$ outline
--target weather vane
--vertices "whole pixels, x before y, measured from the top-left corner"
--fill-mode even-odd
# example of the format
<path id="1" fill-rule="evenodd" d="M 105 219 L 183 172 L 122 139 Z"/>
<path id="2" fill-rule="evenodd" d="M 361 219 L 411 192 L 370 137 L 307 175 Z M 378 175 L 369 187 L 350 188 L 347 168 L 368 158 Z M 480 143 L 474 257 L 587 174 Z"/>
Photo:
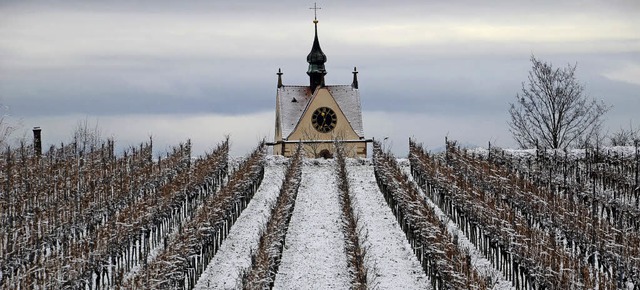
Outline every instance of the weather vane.
<path id="1" fill-rule="evenodd" d="M 321 9 L 321 7 L 317 7 L 316 2 L 314 2 L 314 7 L 308 9 L 313 9 L 314 11 L 314 22 L 317 22 L 317 10 Z"/>

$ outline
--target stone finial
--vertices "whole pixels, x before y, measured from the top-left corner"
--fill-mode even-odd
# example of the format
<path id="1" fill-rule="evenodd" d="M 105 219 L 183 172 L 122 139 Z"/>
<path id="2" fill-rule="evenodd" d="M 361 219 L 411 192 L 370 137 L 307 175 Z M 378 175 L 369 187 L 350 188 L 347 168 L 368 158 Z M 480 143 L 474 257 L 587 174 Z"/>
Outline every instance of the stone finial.
<path id="1" fill-rule="evenodd" d="M 354 89 L 358 89 L 358 81 L 357 76 L 358 72 L 356 67 L 354 67 L 354 71 L 352 72 L 353 74 L 353 80 L 352 84 L 351 84 Z"/>

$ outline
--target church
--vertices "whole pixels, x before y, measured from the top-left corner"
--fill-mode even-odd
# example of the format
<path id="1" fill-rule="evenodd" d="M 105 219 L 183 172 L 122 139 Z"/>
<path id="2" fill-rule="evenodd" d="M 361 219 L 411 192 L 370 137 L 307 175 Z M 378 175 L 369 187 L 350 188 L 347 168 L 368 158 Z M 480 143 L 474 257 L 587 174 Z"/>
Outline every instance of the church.
<path id="1" fill-rule="evenodd" d="M 325 65 L 327 58 L 320 46 L 318 35 L 318 22 L 317 18 L 313 21 L 315 30 L 314 41 L 310 52 L 307 56 L 309 85 L 284 85 L 282 79 L 283 74 L 279 68 L 277 85 L 275 135 L 273 144 L 273 155 L 279 155 L 290 156 L 294 154 L 299 142 L 303 144 L 303 148 L 307 157 L 316 158 L 320 157 L 333 158 L 335 151 L 334 141 L 343 144 L 347 157 L 366 157 L 367 151 L 367 142 L 372 142 L 364 137 L 360 96 L 358 86 L 357 71 L 354 67 L 352 84 L 346 85 L 325 85 L 325 78 L 326 72 Z"/>

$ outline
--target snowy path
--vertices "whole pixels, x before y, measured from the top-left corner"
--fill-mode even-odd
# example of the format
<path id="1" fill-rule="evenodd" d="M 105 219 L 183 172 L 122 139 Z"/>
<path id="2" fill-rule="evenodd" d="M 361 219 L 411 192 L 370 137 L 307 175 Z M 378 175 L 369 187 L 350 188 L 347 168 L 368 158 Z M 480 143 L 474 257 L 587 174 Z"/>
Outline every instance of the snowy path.
<path id="1" fill-rule="evenodd" d="M 506 280 L 502 272 L 495 269 L 489 260 L 482 255 L 468 239 L 462 230 L 451 220 L 445 214 L 437 205 L 432 202 L 430 198 L 426 198 L 428 205 L 434 209 L 435 213 L 439 216 L 441 220 L 448 220 L 447 227 L 450 234 L 454 234 L 458 236 L 459 247 L 462 249 L 468 249 L 472 258 L 471 262 L 479 273 L 492 277 L 492 280 L 496 285 L 492 288 L 496 290 L 511 289 L 515 289 L 510 281 Z M 409 179 L 413 181 L 413 176 L 411 175 L 409 161 L 408 159 L 399 159 L 398 161 L 404 173 L 408 175 Z M 422 196 L 425 196 L 424 192 L 420 189 Z"/>
<path id="2" fill-rule="evenodd" d="M 347 270 L 346 256 L 344 250 L 344 237 L 341 231 L 341 214 L 339 204 L 335 174 L 336 166 L 334 160 L 306 160 L 302 172 L 302 181 L 289 227 L 286 239 L 286 244 L 278 273 L 276 277 L 274 289 L 348 289 L 350 285 Z"/>
<path id="3" fill-rule="evenodd" d="M 196 289 L 233 289 L 238 288 L 242 273 L 246 269 L 251 265 L 251 251 L 256 249 L 258 244 L 260 231 L 266 224 L 271 206 L 277 198 L 284 174 L 286 158 L 268 157 L 263 180 L 258 190 L 249 204 L 232 227 L 227 237 L 199 280 Z"/>
<path id="4" fill-rule="evenodd" d="M 369 272 L 369 277 L 376 289 L 430 289 L 429 281 L 421 267 L 408 242 L 386 202 L 376 183 L 373 167 L 368 159 L 361 164 L 358 160 L 350 159 L 347 164 L 351 192 L 355 195 L 354 209 L 359 218 L 359 224 L 363 224 L 367 237 L 365 244 L 367 251 L 365 263 L 368 269 L 375 269 L 375 273 Z"/>

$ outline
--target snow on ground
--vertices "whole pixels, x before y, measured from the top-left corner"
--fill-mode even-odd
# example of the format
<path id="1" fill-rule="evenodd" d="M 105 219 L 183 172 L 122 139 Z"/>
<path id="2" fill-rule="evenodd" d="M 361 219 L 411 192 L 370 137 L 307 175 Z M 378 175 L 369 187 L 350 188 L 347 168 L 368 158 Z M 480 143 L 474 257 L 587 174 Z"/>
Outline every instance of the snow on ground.
<path id="1" fill-rule="evenodd" d="M 286 242 L 282 257 L 281 264 L 275 282 L 274 289 L 350 289 L 350 284 L 344 247 L 344 237 L 341 222 L 342 218 L 339 204 L 337 183 L 335 174 L 336 165 L 334 160 L 305 160 L 302 172 L 302 180 L 286 238 Z"/>
<path id="2" fill-rule="evenodd" d="M 151 249 L 146 259 L 146 264 L 151 264 L 156 258 L 164 249 L 165 241 L 171 241 L 175 238 L 178 233 L 178 227 L 173 227 L 168 234 L 163 236 L 157 246 Z M 223 178 L 222 185 L 223 187 L 227 183 L 230 175 L 237 169 L 239 165 L 245 158 L 243 157 L 233 157 L 229 156 L 228 159 L 229 170 L 230 168 L 229 174 Z M 130 271 L 125 274 L 124 279 L 125 282 L 134 277 L 139 273 L 143 266 L 139 264 L 133 267 L 132 267 Z M 197 161 L 198 157 L 192 155 L 191 160 L 192 164 Z M 187 217 L 182 224 L 184 225 L 190 221 L 192 217 Z M 218 188 L 214 194 L 215 195 L 219 192 L 220 188 Z M 95 281 L 96 274 L 94 272 L 93 276 Z M 198 209 L 202 207 L 202 204 L 198 205 Z M 139 241 L 135 246 L 139 246 Z"/>
<path id="3" fill-rule="evenodd" d="M 353 207 L 359 219 L 358 224 L 363 226 L 367 237 L 363 244 L 367 251 L 366 255 L 365 264 L 369 270 L 368 277 L 371 281 L 369 286 L 378 289 L 430 289 L 429 281 L 421 267 L 406 238 L 378 187 L 375 179 L 373 166 L 369 160 L 348 159 L 347 164 L 347 169 L 350 185 L 350 190 L 355 197 Z M 375 269 L 372 274 L 371 269 Z"/>
<path id="4" fill-rule="evenodd" d="M 280 267 L 274 285 L 274 289 L 346 289 L 350 288 L 341 222 L 342 216 L 339 206 L 335 160 L 304 160 L 302 180 L 288 232 Z M 366 235 L 364 245 L 367 250 L 366 265 L 369 270 L 370 288 L 379 289 L 430 289 L 429 281 L 412 251 L 410 246 L 378 188 L 370 160 L 349 159 L 347 164 L 351 190 L 355 197 L 354 208 Z M 257 248 L 260 231 L 266 224 L 271 207 L 276 200 L 285 170 L 286 158 L 269 156 L 263 181 L 255 196 L 231 229 L 229 235 L 198 281 L 196 289 L 238 289 L 242 273 L 251 265 L 251 252 Z M 471 249 L 474 265 L 481 271 L 487 271 L 499 282 L 494 289 L 512 289 L 511 283 L 492 267 L 488 260 L 481 256 L 453 223 L 449 222 L 449 232 L 458 233 L 460 245 Z M 404 169 L 408 173 L 408 160 L 399 160 Z M 436 206 L 436 211 L 440 216 L 444 215 Z"/>
<path id="5" fill-rule="evenodd" d="M 602 147 L 598 149 L 601 154 L 612 155 L 616 154 L 621 157 L 632 158 L 636 155 L 636 148 L 633 146 L 613 146 L 611 147 Z M 567 156 L 572 159 L 578 159 L 585 158 L 586 154 L 586 149 L 570 149 L 566 150 L 560 149 L 540 149 L 548 155 L 556 154 L 561 157 Z M 537 151 L 536 149 L 503 149 L 504 152 L 514 157 L 521 158 L 531 158 L 536 157 Z M 486 157 L 489 153 L 488 149 L 481 147 L 471 148 L 467 149 L 467 153 L 479 155 Z"/>
<path id="6" fill-rule="evenodd" d="M 197 283 L 196 289 L 231 289 L 238 288 L 242 273 L 251 265 L 251 252 L 257 249 L 261 230 L 265 227 L 269 216 L 271 208 L 277 198 L 284 174 L 286 159 L 281 157 L 268 156 L 263 180 L 258 190 L 249 204 L 232 227 L 229 234 Z"/>
<path id="7" fill-rule="evenodd" d="M 151 264 L 155 259 L 164 249 L 165 239 L 173 240 L 178 232 L 178 228 L 174 228 L 169 235 L 162 237 L 160 241 L 156 247 L 152 248 L 146 258 L 146 263 Z M 139 264 L 132 267 L 130 271 L 126 273 L 123 279 L 125 282 L 134 277 L 139 273 L 143 266 Z M 92 276 L 94 282 L 96 279 L 96 275 L 95 272 Z M 140 245 L 137 241 L 136 246 Z M 108 271 L 111 273 L 111 270 Z"/>
<path id="8" fill-rule="evenodd" d="M 472 258 L 471 262 L 479 273 L 491 277 L 494 284 L 493 289 L 497 290 L 508 289 L 515 289 L 510 281 L 506 280 L 502 273 L 494 268 L 490 261 L 483 256 L 468 239 L 455 223 L 447 217 L 445 213 L 427 197 L 426 199 L 427 203 L 435 212 L 439 219 L 447 221 L 447 227 L 450 234 L 458 236 L 458 244 L 461 249 L 467 249 Z M 404 173 L 408 175 L 410 180 L 414 181 L 410 171 L 409 159 L 398 159 L 399 164 Z M 420 187 L 421 194 L 426 197 L 426 196 Z"/>

